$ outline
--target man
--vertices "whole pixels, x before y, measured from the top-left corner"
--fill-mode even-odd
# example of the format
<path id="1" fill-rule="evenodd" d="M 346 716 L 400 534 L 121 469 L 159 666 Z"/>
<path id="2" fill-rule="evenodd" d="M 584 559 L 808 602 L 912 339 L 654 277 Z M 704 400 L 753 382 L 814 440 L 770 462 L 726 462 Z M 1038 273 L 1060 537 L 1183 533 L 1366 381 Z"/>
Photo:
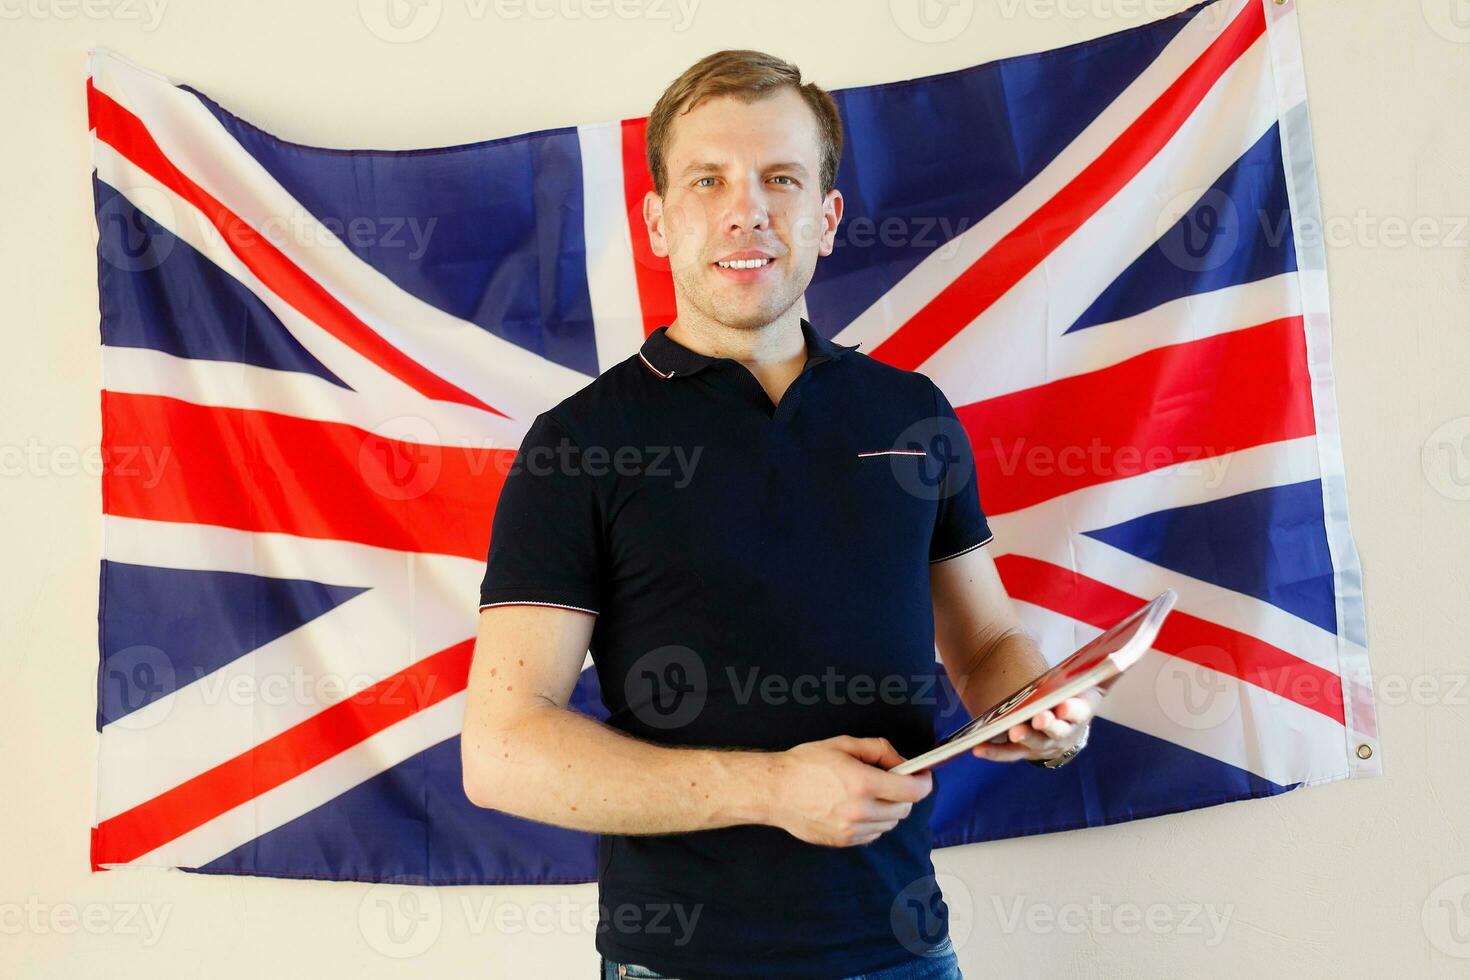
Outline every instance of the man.
<path id="1" fill-rule="evenodd" d="M 818 335 L 799 312 L 818 257 L 831 253 L 844 202 L 834 185 L 843 135 L 833 100 L 791 65 L 756 51 L 720 51 L 696 63 L 667 89 L 648 119 L 647 154 L 655 188 L 642 203 L 651 249 L 671 262 L 678 317 L 649 336 L 642 349 L 534 420 L 496 506 L 462 741 L 465 791 L 477 805 L 600 835 L 598 947 L 606 976 L 959 977 L 930 855 L 931 774 L 894 775 L 886 770 L 934 744 L 934 649 L 969 712 L 978 713 L 1046 669 L 1013 612 L 990 557 L 969 444 L 947 399 L 924 374 L 896 369 Z M 1069 701 L 974 754 L 996 761 L 1067 759 L 1084 742 L 1096 695 Z M 565 707 L 590 649 L 610 718 L 605 725 Z"/>

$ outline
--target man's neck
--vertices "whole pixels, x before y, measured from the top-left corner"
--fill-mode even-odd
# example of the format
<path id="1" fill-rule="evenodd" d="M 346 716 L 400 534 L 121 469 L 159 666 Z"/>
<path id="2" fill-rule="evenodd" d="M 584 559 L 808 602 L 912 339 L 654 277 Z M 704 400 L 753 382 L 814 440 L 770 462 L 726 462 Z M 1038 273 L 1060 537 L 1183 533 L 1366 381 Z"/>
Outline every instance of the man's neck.
<path id="1" fill-rule="evenodd" d="M 676 318 L 667 328 L 665 336 L 691 350 L 709 357 L 726 357 L 740 362 L 755 376 L 773 402 L 778 404 L 784 391 L 800 373 L 810 354 L 800 322 L 800 312 L 794 307 L 763 327 L 748 330 L 732 328 L 711 319 L 693 316 Z"/>

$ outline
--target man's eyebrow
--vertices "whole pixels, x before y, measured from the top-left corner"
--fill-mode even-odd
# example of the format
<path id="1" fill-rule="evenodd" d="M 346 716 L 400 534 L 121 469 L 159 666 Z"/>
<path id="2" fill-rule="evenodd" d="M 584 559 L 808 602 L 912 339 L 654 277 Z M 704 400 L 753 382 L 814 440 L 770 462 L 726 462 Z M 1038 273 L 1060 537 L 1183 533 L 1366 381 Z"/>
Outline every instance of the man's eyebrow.
<path id="1" fill-rule="evenodd" d="M 722 165 L 711 162 L 701 162 L 697 163 L 692 163 L 688 165 L 680 171 L 680 176 L 685 177 L 693 175 L 697 173 L 718 173 L 723 169 Z"/>
<path id="2" fill-rule="evenodd" d="M 795 172 L 804 176 L 808 173 L 806 168 L 800 161 L 786 161 L 771 164 L 767 166 L 766 170 L 779 170 Z"/>

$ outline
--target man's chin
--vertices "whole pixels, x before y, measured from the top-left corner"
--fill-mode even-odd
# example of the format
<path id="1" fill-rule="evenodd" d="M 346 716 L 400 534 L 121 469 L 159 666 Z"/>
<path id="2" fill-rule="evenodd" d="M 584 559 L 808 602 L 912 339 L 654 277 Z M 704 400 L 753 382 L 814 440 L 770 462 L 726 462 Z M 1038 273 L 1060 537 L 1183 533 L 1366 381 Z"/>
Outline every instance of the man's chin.
<path id="1" fill-rule="evenodd" d="M 776 319 L 779 313 L 762 311 L 752 312 L 744 311 L 718 317 L 719 321 L 727 327 L 731 329 L 743 331 L 754 331 L 762 329 Z"/>
<path id="2" fill-rule="evenodd" d="M 711 307 L 716 311 L 716 319 L 733 329 L 752 330 L 763 328 L 782 315 L 790 307 L 789 303 L 784 304 L 773 297 L 762 297 L 758 302 L 748 298 L 744 301 L 729 303 L 714 302 Z"/>
<path id="3" fill-rule="evenodd" d="M 759 291 L 732 289 L 726 284 L 721 284 L 719 288 L 681 289 L 676 280 L 676 295 L 682 297 L 683 305 L 696 309 L 711 320 L 736 330 L 755 330 L 763 328 L 787 312 L 800 296 L 790 297 L 782 290 L 774 290 L 767 286 Z M 708 284 L 700 282 L 702 288 Z"/>

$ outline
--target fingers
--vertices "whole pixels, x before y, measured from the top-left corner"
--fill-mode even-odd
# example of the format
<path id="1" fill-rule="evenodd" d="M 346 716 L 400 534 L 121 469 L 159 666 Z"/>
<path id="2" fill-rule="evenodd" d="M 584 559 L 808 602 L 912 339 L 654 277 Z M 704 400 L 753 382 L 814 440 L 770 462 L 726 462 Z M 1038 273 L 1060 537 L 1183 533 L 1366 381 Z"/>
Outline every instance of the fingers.
<path id="1" fill-rule="evenodd" d="M 1026 741 L 1033 744 L 1037 739 L 1038 733 L 1042 737 L 1057 740 L 1069 738 L 1076 726 L 1073 721 L 1058 717 L 1052 710 L 1044 710 L 1032 718 L 1030 724 L 1013 725 L 1009 732 L 1012 741 Z"/>
<path id="2" fill-rule="evenodd" d="M 993 743 L 982 743 L 972 748 L 972 754 L 980 758 L 995 762 L 1010 762 L 1033 758 L 1037 755 L 1037 750 L 1023 744 L 1002 745 Z M 1045 754 L 1057 754 L 1054 752 L 1049 752 Z"/>
<path id="3" fill-rule="evenodd" d="M 880 836 L 893 830 L 911 811 L 911 804 L 891 804 L 876 808 L 876 812 L 849 825 L 841 836 L 847 843 L 856 845 L 870 842 Z"/>
<path id="4" fill-rule="evenodd" d="M 1094 716 L 1094 704 L 1103 694 L 1096 688 L 1092 688 L 1080 695 L 1060 702 L 1055 709 L 1041 711 L 1028 722 L 1012 726 L 999 741 L 991 741 L 974 747 L 971 754 L 991 761 L 1004 762 L 1038 758 L 1051 758 L 1060 754 L 1079 740 L 1081 732 Z"/>
<path id="5" fill-rule="evenodd" d="M 887 739 L 882 737 L 860 738 L 843 736 L 838 740 L 854 758 L 877 767 L 872 774 L 871 794 L 878 799 L 897 802 L 913 802 L 923 799 L 932 789 L 932 775 L 928 770 L 910 774 L 895 774 L 885 771 L 905 761 L 905 757 L 898 753 Z"/>
<path id="6" fill-rule="evenodd" d="M 1077 725 L 1085 725 L 1095 716 L 1097 703 L 1101 700 L 1102 692 L 1095 688 L 1091 688 L 1082 695 L 1064 700 L 1055 708 L 1057 716 Z"/>
<path id="7" fill-rule="evenodd" d="M 1050 719 L 1043 722 L 1044 730 L 1025 724 L 1014 726 L 1007 732 L 1007 739 L 1003 741 L 983 743 L 972 750 L 976 756 L 994 761 L 1013 761 L 1021 759 L 1054 756 L 1063 751 L 1076 728 L 1071 723 Z"/>
<path id="8" fill-rule="evenodd" d="M 846 808 L 844 819 L 830 831 L 828 836 L 821 842 L 840 847 L 866 844 L 891 831 L 912 813 L 912 804 L 886 802 L 868 799 L 860 801 Z"/>
<path id="9" fill-rule="evenodd" d="M 904 757 L 898 753 L 886 738 L 878 737 L 858 738 L 844 736 L 841 740 L 844 744 L 845 750 L 861 761 L 885 769 L 890 769 L 904 761 Z"/>
<path id="10" fill-rule="evenodd" d="M 885 822 L 867 822 L 854 825 L 848 838 L 851 846 L 859 846 L 870 843 L 891 830 L 897 825 L 893 822 Z"/>
<path id="11" fill-rule="evenodd" d="M 932 791 L 933 775 L 928 769 L 917 773 L 903 775 L 888 773 L 878 773 L 874 775 L 873 794 L 879 800 L 899 802 L 915 802 L 924 798 Z"/>
<path id="12" fill-rule="evenodd" d="M 1021 742 L 1015 743 L 1017 747 L 1023 748 L 1030 757 L 1049 757 L 1062 753 L 1069 743 L 1064 741 L 1033 733 L 1024 738 Z"/>
<path id="13" fill-rule="evenodd" d="M 912 811 L 913 804 L 909 802 L 893 802 L 881 800 L 874 800 L 862 805 L 862 822 L 887 822 L 895 824 L 908 816 Z"/>

